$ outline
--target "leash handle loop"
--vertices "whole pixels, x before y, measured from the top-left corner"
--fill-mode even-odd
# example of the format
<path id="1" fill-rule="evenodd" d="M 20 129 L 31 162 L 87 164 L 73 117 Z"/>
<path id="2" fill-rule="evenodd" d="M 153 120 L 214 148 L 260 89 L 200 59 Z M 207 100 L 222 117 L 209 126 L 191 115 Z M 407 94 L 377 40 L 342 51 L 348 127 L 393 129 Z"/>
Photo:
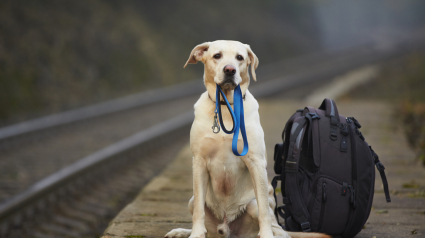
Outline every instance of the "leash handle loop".
<path id="1" fill-rule="evenodd" d="M 232 149 L 233 153 L 237 156 L 242 156 L 246 155 L 249 149 L 245 126 L 244 118 L 243 99 L 242 93 L 239 85 L 235 88 L 234 93 L 234 112 L 232 109 L 225 95 L 217 83 L 216 98 L 216 108 L 215 112 L 218 113 L 219 120 L 221 127 L 225 133 L 230 134 L 234 133 L 232 143 Z M 220 104 L 220 94 L 222 95 L 226 103 L 226 105 L 231 115 L 233 123 L 233 128 L 229 131 L 226 129 L 222 120 L 222 116 Z M 244 145 L 242 153 L 239 153 L 237 147 L 238 138 L 239 134 L 239 130 L 241 130 L 242 137 L 243 139 Z M 213 128 L 214 133 L 216 133 L 214 130 L 215 124 L 214 124 Z"/>
<path id="2" fill-rule="evenodd" d="M 240 88 L 240 84 L 235 88 L 234 93 L 234 106 L 236 118 L 235 123 L 235 130 L 232 143 L 232 150 L 235 155 L 239 156 L 243 156 L 247 154 L 249 148 L 246 133 L 244 118 L 243 99 L 242 93 Z M 239 130 L 240 128 L 243 139 L 244 145 L 242 153 L 239 154 L 237 146 L 238 138 L 239 134 Z"/>

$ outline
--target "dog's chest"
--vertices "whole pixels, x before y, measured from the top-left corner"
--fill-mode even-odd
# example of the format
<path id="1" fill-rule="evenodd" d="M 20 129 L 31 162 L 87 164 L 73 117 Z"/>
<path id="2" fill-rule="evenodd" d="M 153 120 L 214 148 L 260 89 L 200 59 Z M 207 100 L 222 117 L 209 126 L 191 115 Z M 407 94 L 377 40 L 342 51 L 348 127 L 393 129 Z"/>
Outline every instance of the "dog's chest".
<path id="1" fill-rule="evenodd" d="M 228 199 L 234 196 L 240 196 L 252 187 L 252 181 L 247 167 L 244 162 L 242 157 L 234 155 L 232 151 L 232 146 L 233 134 L 225 134 L 222 130 L 217 134 L 212 133 L 210 125 L 212 120 L 200 120 L 193 129 L 194 132 L 191 137 L 191 146 L 195 157 L 199 157 L 205 160 L 210 179 L 210 185 L 213 191 L 212 191 L 216 199 Z M 230 116 L 228 118 L 224 117 L 223 119 L 226 126 L 230 129 L 232 124 Z M 238 142 L 238 150 L 242 152 L 243 146 L 243 141 L 240 135 Z"/>
<path id="2" fill-rule="evenodd" d="M 242 177 L 246 176 L 246 173 L 248 173 L 248 169 L 243 161 L 240 157 L 234 156 L 232 152 L 227 150 L 225 150 L 218 153 L 207 162 L 207 167 L 211 180 L 214 192 L 218 195 L 222 195 L 227 196 L 232 194 L 235 188 Z"/>

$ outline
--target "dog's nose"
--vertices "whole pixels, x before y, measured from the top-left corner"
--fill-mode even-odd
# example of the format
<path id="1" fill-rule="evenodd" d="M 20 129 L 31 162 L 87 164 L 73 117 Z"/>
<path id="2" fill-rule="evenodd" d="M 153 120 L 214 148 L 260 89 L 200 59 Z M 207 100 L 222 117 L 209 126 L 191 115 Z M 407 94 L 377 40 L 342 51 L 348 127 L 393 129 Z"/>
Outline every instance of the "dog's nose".
<path id="1" fill-rule="evenodd" d="M 234 66 L 230 65 L 226 65 L 223 70 L 225 74 L 229 76 L 233 76 L 236 72 L 236 70 Z"/>

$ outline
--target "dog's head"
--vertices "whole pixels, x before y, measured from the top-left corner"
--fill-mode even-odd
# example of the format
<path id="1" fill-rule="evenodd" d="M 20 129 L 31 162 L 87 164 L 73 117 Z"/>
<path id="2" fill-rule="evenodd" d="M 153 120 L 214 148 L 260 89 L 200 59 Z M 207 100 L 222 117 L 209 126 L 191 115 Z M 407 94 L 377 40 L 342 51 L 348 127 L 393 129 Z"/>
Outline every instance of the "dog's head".
<path id="1" fill-rule="evenodd" d="M 184 66 L 185 67 L 189 64 L 195 64 L 199 61 L 203 62 L 205 66 L 204 78 L 206 86 L 211 85 L 215 88 L 215 84 L 219 85 L 225 90 L 233 90 L 238 85 L 246 89 L 249 84 L 249 79 L 248 66 L 251 65 L 251 72 L 252 78 L 256 81 L 255 69 L 257 68 L 259 63 L 258 59 L 251 49 L 249 45 L 234 41 L 217 40 L 219 41 L 207 42 L 196 46 L 192 51 L 188 60 Z"/>

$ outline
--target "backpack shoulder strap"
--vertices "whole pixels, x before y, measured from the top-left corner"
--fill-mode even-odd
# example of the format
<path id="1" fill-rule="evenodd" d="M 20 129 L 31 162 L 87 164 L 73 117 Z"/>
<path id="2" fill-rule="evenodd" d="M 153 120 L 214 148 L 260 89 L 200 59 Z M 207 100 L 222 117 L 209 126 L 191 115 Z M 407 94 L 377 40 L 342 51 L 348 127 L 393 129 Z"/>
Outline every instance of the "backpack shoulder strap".
<path id="1" fill-rule="evenodd" d="M 274 169 L 276 174 L 279 174 L 274 177 L 271 183 L 273 189 L 273 193 L 276 204 L 274 211 L 278 224 L 285 230 L 284 226 L 279 221 L 279 215 L 286 219 L 286 214 L 282 212 L 284 206 L 278 207 L 277 204 L 276 190 L 278 181 L 281 181 L 281 192 L 284 197 L 285 193 L 286 195 L 284 183 L 285 185 L 284 165 L 287 156 L 285 156 L 286 146 L 287 142 L 289 145 L 289 140 L 287 130 L 291 130 L 292 124 L 294 120 L 302 115 L 303 109 L 298 109 L 289 119 L 286 123 L 284 129 L 282 133 L 282 138 L 283 144 L 276 144 L 274 154 Z"/>
<path id="2" fill-rule="evenodd" d="M 384 165 L 381 163 L 378 156 L 374 151 L 370 145 L 369 146 L 370 150 L 374 158 L 374 162 L 380 174 L 382 182 L 383 183 L 386 200 L 387 202 L 391 202 L 389 191 L 389 189 L 387 179 L 384 171 L 385 169 Z"/>
<path id="3" fill-rule="evenodd" d="M 299 163 L 299 156 L 300 158 L 302 140 L 305 133 L 306 125 L 308 121 L 305 117 L 301 117 L 295 120 L 293 125 L 291 129 L 290 138 L 290 143 L 288 153 L 288 157 L 285 164 L 285 173 L 286 177 L 285 182 L 286 192 L 284 200 L 291 204 L 290 209 L 295 221 L 299 223 L 303 232 L 311 231 L 309 220 L 310 216 L 304 203 L 299 192 L 299 189 L 297 181 L 297 174 Z"/>

